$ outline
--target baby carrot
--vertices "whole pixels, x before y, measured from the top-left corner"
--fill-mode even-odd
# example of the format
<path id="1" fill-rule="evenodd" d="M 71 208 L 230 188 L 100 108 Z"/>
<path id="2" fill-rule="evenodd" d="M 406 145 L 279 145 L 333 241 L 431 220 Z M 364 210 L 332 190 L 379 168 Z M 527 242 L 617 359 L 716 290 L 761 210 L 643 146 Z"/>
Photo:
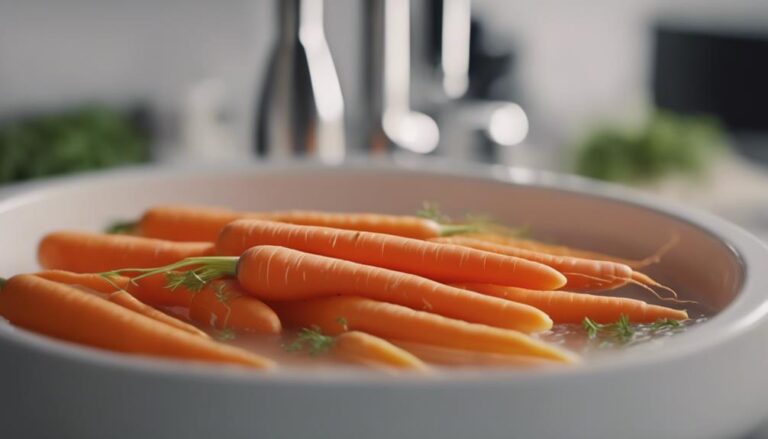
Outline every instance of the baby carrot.
<path id="1" fill-rule="evenodd" d="M 240 255 L 249 248 L 258 245 L 273 245 L 413 274 L 443 282 L 460 282 L 489 283 L 545 290 L 561 288 L 567 279 L 556 270 L 545 265 L 517 257 L 477 250 L 459 245 L 441 244 L 379 233 L 355 231 L 322 227 L 306 226 L 259 220 L 237 220 L 224 227 L 216 243 L 216 250 L 219 255 Z"/>
<path id="2" fill-rule="evenodd" d="M 50 280 L 72 285 L 78 285 L 103 293 L 112 293 L 118 288 L 126 291 L 140 302 L 152 306 L 183 307 L 188 309 L 189 317 L 192 321 L 220 330 L 229 329 L 245 332 L 272 334 L 280 333 L 281 327 L 279 319 L 269 307 L 259 300 L 245 293 L 234 280 L 216 280 L 198 290 L 188 288 L 184 285 L 176 285 L 173 289 L 168 286 L 168 278 L 162 274 L 146 277 L 133 282 L 127 277 L 116 275 L 106 277 L 100 274 L 74 273 L 58 270 L 47 270 L 36 274 Z M 170 273 L 172 277 L 179 273 Z"/>
<path id="3" fill-rule="evenodd" d="M 0 314 L 14 325 L 56 338 L 99 348 L 126 353 L 211 362 L 236 364 L 261 369 L 270 368 L 273 364 L 271 360 L 234 347 L 224 345 L 193 335 L 77 289 L 71 286 L 58 283 L 33 275 L 17 275 L 0 284 Z"/>
<path id="4" fill-rule="evenodd" d="M 629 266 L 630 268 L 637 269 L 659 262 L 664 254 L 676 245 L 679 240 L 679 236 L 673 235 L 670 240 L 658 249 L 654 254 L 639 260 L 628 259 L 596 252 L 566 246 L 549 244 L 527 239 L 523 239 L 491 233 L 469 233 L 461 236 L 465 237 L 512 247 L 558 256 L 565 256 L 596 260 L 616 262 Z"/>
<path id="5" fill-rule="evenodd" d="M 382 233 L 420 239 L 442 236 L 468 230 L 464 225 L 442 225 L 434 220 L 411 216 L 364 213 L 341 213 L 297 210 L 268 212 L 241 212 L 225 209 L 197 206 L 158 206 L 147 210 L 138 223 L 138 231 L 143 236 L 179 241 L 215 241 L 219 232 L 226 224 L 237 219 L 248 218 L 276 221 L 296 224 L 320 226 Z"/>
<path id="6" fill-rule="evenodd" d="M 361 297 L 349 296 L 345 297 L 337 296 L 301 301 L 275 302 L 271 304 L 286 326 L 301 327 L 316 326 L 327 334 L 339 334 L 347 330 L 359 330 L 389 340 L 398 340 L 472 351 L 530 356 L 545 358 L 561 362 L 571 362 L 576 359 L 573 355 L 565 351 L 516 331 L 501 329 L 448 318 L 427 312 L 418 311 L 394 304 Z"/>
<path id="7" fill-rule="evenodd" d="M 239 257 L 212 257 L 190 258 L 161 268 L 141 270 L 126 269 L 126 271 L 145 271 L 135 279 L 188 266 L 197 266 L 189 274 L 188 280 L 202 282 L 224 276 L 236 276 L 243 289 L 259 299 L 281 301 L 336 295 L 357 295 L 394 303 L 468 321 L 528 332 L 542 331 L 551 328 L 551 320 L 542 312 L 532 307 L 452 287 L 414 275 L 274 246 L 256 246 L 246 251 Z"/>
<path id="8" fill-rule="evenodd" d="M 126 290 L 130 287 L 130 278 L 122 276 L 113 276 L 108 278 L 96 273 L 77 273 L 69 271 L 52 269 L 53 270 L 46 270 L 35 273 L 36 276 L 52 281 L 70 285 L 79 286 L 98 292 L 105 294 L 109 294 L 119 289 Z"/>
<path id="9" fill-rule="evenodd" d="M 42 267 L 48 269 L 59 269 L 76 272 L 103 272 L 128 266 L 141 268 L 167 264 L 188 257 L 210 255 L 214 250 L 211 243 L 175 242 L 125 235 L 113 235 L 68 231 L 61 231 L 45 235 L 38 248 L 38 260 Z"/>
<path id="10" fill-rule="evenodd" d="M 428 369 L 425 363 L 407 351 L 396 346 L 381 338 L 359 331 L 347 331 L 335 337 L 333 352 L 338 356 L 349 361 L 363 364 L 374 367 L 427 371 Z"/>
<path id="11" fill-rule="evenodd" d="M 641 323 L 649 323 L 661 319 L 686 320 L 688 316 L 686 311 L 650 304 L 643 301 L 627 298 L 602 296 L 562 291 L 537 291 L 518 288 L 484 284 L 458 284 L 457 287 L 474 291 L 492 296 L 530 305 L 543 311 L 551 317 L 554 323 L 581 323 L 585 318 L 589 318 L 598 323 L 612 323 L 624 315 L 634 322 Z"/>
<path id="12" fill-rule="evenodd" d="M 542 358 L 523 355 L 509 355 L 450 348 L 419 343 L 407 342 L 396 340 L 390 340 L 391 343 L 412 354 L 425 362 L 453 367 L 475 367 L 479 366 L 492 367 L 537 368 L 558 365 L 556 361 Z"/>
<path id="13" fill-rule="evenodd" d="M 295 340 L 283 348 L 290 352 L 305 350 L 311 355 L 316 355 L 322 353 L 331 353 L 343 360 L 360 364 L 375 368 L 388 370 L 395 369 L 406 369 L 424 371 L 428 369 L 422 361 L 408 352 L 381 338 L 359 331 L 346 331 L 336 335 L 324 334 L 316 324 L 309 327 L 303 327 L 297 332 Z"/>
<path id="14" fill-rule="evenodd" d="M 59 283 L 80 287 L 92 292 L 101 293 L 107 300 L 156 320 L 170 325 L 182 330 L 199 336 L 208 337 L 204 332 L 195 327 L 145 304 L 126 291 L 129 286 L 129 279 L 121 276 L 116 276 L 111 280 L 97 274 L 84 274 L 69 272 L 61 270 L 47 270 L 35 274 L 36 276 Z"/>
<path id="15" fill-rule="evenodd" d="M 119 290 L 110 294 L 107 298 L 109 301 L 146 316 L 155 320 L 172 326 L 189 333 L 207 338 L 207 334 L 195 327 L 160 311 L 140 301 L 124 290 Z"/>
<path id="16" fill-rule="evenodd" d="M 602 261 L 565 256 L 558 256 L 494 243 L 465 237 L 452 237 L 448 238 L 436 238 L 431 241 L 466 246 L 472 248 L 526 259 L 544 264 L 561 272 L 567 279 L 566 287 L 573 291 L 596 291 L 617 288 L 631 282 L 647 285 L 656 286 L 661 286 L 648 277 L 634 271 L 627 265 L 609 261 Z"/>

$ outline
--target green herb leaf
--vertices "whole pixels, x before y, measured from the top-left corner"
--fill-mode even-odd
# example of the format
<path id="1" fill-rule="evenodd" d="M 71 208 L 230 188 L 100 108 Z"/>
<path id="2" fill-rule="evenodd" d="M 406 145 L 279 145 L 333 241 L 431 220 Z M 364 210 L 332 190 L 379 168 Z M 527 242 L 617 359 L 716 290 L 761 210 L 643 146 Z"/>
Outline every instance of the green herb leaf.
<path id="1" fill-rule="evenodd" d="M 618 340 L 623 343 L 629 342 L 634 336 L 635 330 L 631 325 L 628 316 L 622 314 L 619 318 L 617 322 L 609 326 L 612 335 Z"/>
<path id="2" fill-rule="evenodd" d="M 426 201 L 422 203 L 422 208 L 416 212 L 416 216 L 422 217 L 423 218 L 430 219 L 439 223 L 448 223 L 452 220 L 448 216 L 444 215 L 441 211 L 438 203 L 430 201 Z"/>
<path id="3" fill-rule="evenodd" d="M 598 324 L 586 316 L 582 322 L 583 328 L 587 331 L 588 337 L 591 339 L 595 338 L 601 329 L 603 325 Z"/>
<path id="4" fill-rule="evenodd" d="M 594 339 L 599 335 L 604 334 L 609 338 L 622 343 L 627 343 L 634 338 L 635 330 L 632 326 L 627 315 L 622 314 L 615 323 L 607 324 L 598 324 L 586 316 L 582 322 L 582 326 L 587 333 L 590 339 Z"/>
<path id="5" fill-rule="evenodd" d="M 228 329 L 216 330 L 213 334 L 214 338 L 220 341 L 230 341 L 236 339 L 236 334 L 234 330 L 227 328 Z"/>
<path id="6" fill-rule="evenodd" d="M 679 328 L 682 324 L 680 320 L 668 319 L 660 319 L 653 323 L 649 328 L 652 331 L 658 331 L 664 329 L 670 329 Z"/>
<path id="7" fill-rule="evenodd" d="M 334 337 L 325 335 L 322 334 L 319 327 L 313 325 L 309 328 L 302 328 L 298 333 L 295 340 L 288 345 L 284 346 L 284 349 L 289 352 L 298 352 L 306 349 L 310 355 L 317 355 L 328 351 L 333 345 L 335 341 Z"/>
<path id="8" fill-rule="evenodd" d="M 104 231 L 109 234 L 133 234 L 136 230 L 138 223 L 134 221 L 117 221 L 109 225 Z"/>
<path id="9" fill-rule="evenodd" d="M 198 269 L 180 272 L 165 272 L 166 282 L 166 287 L 172 290 L 172 291 L 182 286 L 191 292 L 199 292 L 213 280 L 222 276 L 222 272 L 215 268 L 203 267 Z"/>

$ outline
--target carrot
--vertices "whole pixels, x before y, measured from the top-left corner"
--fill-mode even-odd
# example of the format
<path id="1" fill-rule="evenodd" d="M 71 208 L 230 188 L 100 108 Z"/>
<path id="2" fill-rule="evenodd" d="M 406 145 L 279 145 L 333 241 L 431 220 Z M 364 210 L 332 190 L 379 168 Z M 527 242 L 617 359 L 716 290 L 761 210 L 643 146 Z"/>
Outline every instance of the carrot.
<path id="1" fill-rule="evenodd" d="M 222 279 L 211 282 L 198 292 L 193 292 L 189 312 L 190 318 L 194 321 L 207 324 L 212 327 L 220 330 L 231 329 L 239 331 L 263 334 L 279 334 L 281 330 L 281 323 L 278 317 L 272 309 L 260 300 L 247 294 L 234 279 Z"/>
<path id="2" fill-rule="evenodd" d="M 207 334 L 196 327 L 186 323 L 176 318 L 166 314 L 150 306 L 143 303 L 127 292 L 122 289 L 110 294 L 107 298 L 109 301 L 139 313 L 160 322 L 162 322 L 191 334 L 208 338 Z"/>
<path id="3" fill-rule="evenodd" d="M 137 225 L 138 231 L 142 236 L 178 241 L 215 241 L 219 232 L 226 224 L 237 219 L 247 218 L 277 221 L 296 224 L 320 226 L 382 233 L 418 239 L 423 239 L 462 232 L 472 229 L 462 225 L 443 225 L 433 220 L 411 216 L 391 215 L 368 213 L 340 213 L 296 210 L 269 212 L 241 212 L 225 209 L 197 206 L 157 206 L 147 210 Z"/>
<path id="4" fill-rule="evenodd" d="M 224 227 L 216 243 L 216 252 L 220 255 L 239 255 L 252 246 L 261 245 L 276 245 L 315 254 L 322 255 L 413 274 L 443 282 L 461 282 L 488 283 L 546 290 L 562 287 L 567 279 L 553 268 L 521 258 L 506 256 L 455 245 L 441 244 L 378 233 L 356 231 L 255 220 L 237 220 Z"/>
<path id="5" fill-rule="evenodd" d="M 122 276 L 113 276 L 108 279 L 100 274 L 92 273 L 79 273 L 63 270 L 46 270 L 35 273 L 36 276 L 52 281 L 70 285 L 80 286 L 91 290 L 105 294 L 110 294 L 119 289 L 126 290 L 130 287 L 130 278 Z"/>
<path id="6" fill-rule="evenodd" d="M 185 332 L 68 285 L 58 283 L 33 275 L 18 275 L 0 284 L 0 314 L 13 325 L 56 338 L 90 346 L 125 353 L 233 364 L 263 369 L 273 366 L 272 360 L 233 347 L 224 345 Z"/>
<path id="7" fill-rule="evenodd" d="M 613 289 L 623 286 L 630 282 L 642 285 L 649 285 L 668 289 L 642 273 L 636 272 L 626 265 L 609 261 L 602 261 L 565 256 L 552 255 L 465 237 L 452 237 L 448 238 L 436 238 L 431 241 L 460 245 L 480 250 L 518 257 L 541 263 L 559 271 L 567 278 L 566 287 L 573 291 L 595 291 Z"/>
<path id="8" fill-rule="evenodd" d="M 519 355 L 498 354 L 449 348 L 418 343 L 391 340 L 392 344 L 410 353 L 425 362 L 453 367 L 480 366 L 486 366 L 525 368 L 543 367 L 557 365 L 558 362 L 544 358 Z"/>
<path id="9" fill-rule="evenodd" d="M 659 262 L 664 254 L 672 248 L 678 243 L 679 239 L 678 235 L 673 235 L 670 240 L 658 249 L 654 254 L 639 260 L 627 259 L 601 253 L 564 246 L 548 244 L 532 240 L 516 238 L 492 233 L 470 233 L 461 235 L 465 237 L 512 247 L 558 256 L 566 256 L 586 259 L 615 262 L 626 265 L 634 269 L 642 268 Z"/>
<path id="10" fill-rule="evenodd" d="M 81 287 L 89 291 L 101 293 L 105 299 L 158 321 L 168 324 L 182 330 L 199 336 L 208 337 L 205 333 L 197 328 L 147 305 L 124 290 L 129 287 L 129 278 L 118 276 L 109 280 L 99 274 L 82 274 L 69 272 L 61 270 L 47 270 L 34 274 L 39 277 L 56 282 Z"/>
<path id="11" fill-rule="evenodd" d="M 366 365 L 370 367 L 384 369 L 408 369 L 424 371 L 428 368 L 423 362 L 408 352 L 396 346 L 381 338 L 359 331 L 346 331 L 335 336 L 324 334 L 315 324 L 308 327 L 304 327 L 299 330 L 294 341 L 283 348 L 290 352 L 307 350 L 310 355 L 330 352 L 341 359 L 347 361 Z"/>
<path id="12" fill-rule="evenodd" d="M 638 300 L 620 297 L 610 297 L 560 291 L 537 291 L 518 288 L 484 284 L 458 284 L 457 287 L 520 303 L 524 303 L 544 311 L 551 317 L 554 323 L 581 323 L 585 318 L 589 318 L 599 323 L 610 323 L 616 321 L 620 316 L 625 315 L 633 322 L 648 323 L 661 319 L 687 320 L 688 316 L 686 311 L 651 304 Z"/>
<path id="13" fill-rule="evenodd" d="M 417 357 L 385 340 L 360 331 L 348 331 L 335 337 L 333 352 L 338 356 L 349 361 L 360 363 L 373 367 L 378 367 L 424 371 L 428 370 L 427 365 Z"/>
<path id="14" fill-rule="evenodd" d="M 162 274 L 147 277 L 133 282 L 127 277 L 114 275 L 107 278 L 98 274 L 82 274 L 56 270 L 47 270 L 36 274 L 47 279 L 71 285 L 80 285 L 90 289 L 104 293 L 112 293 L 118 288 L 126 291 L 140 302 L 152 306 L 181 307 L 188 308 L 189 317 L 192 321 L 222 330 L 229 329 L 245 332 L 268 334 L 280 334 L 281 328 L 279 319 L 269 307 L 259 300 L 246 294 L 234 280 L 216 280 L 197 291 L 180 284 L 173 289 L 167 287 L 168 279 Z"/>
<path id="15" fill-rule="evenodd" d="M 333 335 L 349 330 L 359 330 L 389 340 L 398 340 L 472 351 L 531 356 L 545 358 L 561 362 L 571 362 L 576 358 L 571 354 L 558 348 L 516 331 L 501 329 L 457 320 L 426 312 L 413 310 L 402 306 L 361 297 L 349 296 L 345 297 L 337 296 L 302 301 L 276 302 L 270 303 L 287 326 L 298 327 L 306 327 L 317 326 L 325 333 Z"/>
<path id="16" fill-rule="evenodd" d="M 209 243 L 182 243 L 125 235 L 113 235 L 68 231 L 61 231 L 45 235 L 38 248 L 38 260 L 42 267 L 48 269 L 59 269 L 81 273 L 92 272 L 103 272 L 128 266 L 139 267 L 149 267 L 167 264 L 188 257 L 212 254 L 213 246 Z"/>
<path id="17" fill-rule="evenodd" d="M 418 276 L 274 246 L 256 246 L 246 251 L 239 257 L 211 257 L 191 258 L 163 267 L 147 270 L 136 279 L 187 266 L 198 266 L 188 273 L 188 281 L 198 280 L 202 282 L 224 276 L 236 276 L 244 290 L 261 300 L 284 301 L 338 295 L 356 295 L 399 304 L 416 309 L 429 310 L 438 314 L 459 319 L 527 332 L 542 331 L 551 328 L 551 320 L 542 312 L 532 307 L 452 287 Z"/>

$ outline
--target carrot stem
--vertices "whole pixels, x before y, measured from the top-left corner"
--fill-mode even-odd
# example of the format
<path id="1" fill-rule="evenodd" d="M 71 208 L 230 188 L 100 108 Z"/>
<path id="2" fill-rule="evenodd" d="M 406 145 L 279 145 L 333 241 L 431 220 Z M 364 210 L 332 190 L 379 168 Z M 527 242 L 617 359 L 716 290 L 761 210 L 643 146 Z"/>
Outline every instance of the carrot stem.
<path id="1" fill-rule="evenodd" d="M 129 234 L 134 232 L 138 229 L 139 222 L 134 220 L 135 221 L 117 221 L 111 224 L 105 228 L 104 232 L 108 234 Z"/>
<path id="2" fill-rule="evenodd" d="M 192 283 L 200 288 L 210 281 L 218 277 L 227 276 L 235 276 L 237 271 L 238 257 L 226 256 L 206 256 L 202 257 L 191 257 L 162 267 L 138 269 L 134 268 L 120 269 L 100 274 L 107 276 L 129 272 L 142 273 L 130 279 L 132 283 L 144 278 L 158 274 L 165 273 L 182 268 L 192 266 L 199 266 L 193 270 L 187 272 L 175 282 L 170 282 L 170 287 L 179 286 L 183 284 Z"/>
<path id="3" fill-rule="evenodd" d="M 478 227 L 472 224 L 440 224 L 440 237 L 446 237 L 470 233 L 474 233 L 479 231 Z"/>
<path id="4" fill-rule="evenodd" d="M 7 279 L 3 278 L 0 277 L 0 291 L 6 283 L 7 281 Z"/>

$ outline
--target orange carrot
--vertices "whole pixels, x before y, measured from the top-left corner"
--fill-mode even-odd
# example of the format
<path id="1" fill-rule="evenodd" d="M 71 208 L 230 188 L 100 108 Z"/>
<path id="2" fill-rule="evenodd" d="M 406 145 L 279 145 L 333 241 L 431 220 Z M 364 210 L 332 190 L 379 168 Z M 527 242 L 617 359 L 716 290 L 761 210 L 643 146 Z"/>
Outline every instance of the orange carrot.
<path id="1" fill-rule="evenodd" d="M 405 350 L 398 347 L 381 338 L 359 331 L 348 331 L 335 337 L 333 348 L 334 354 L 348 361 L 364 364 L 371 367 L 388 369 L 389 368 L 425 371 L 429 369 L 424 362 Z"/>
<path id="2" fill-rule="evenodd" d="M 156 320 L 170 325 L 182 330 L 199 336 L 208 337 L 204 332 L 195 327 L 145 304 L 126 291 L 129 286 L 129 279 L 121 276 L 116 276 L 109 280 L 99 274 L 82 274 L 58 270 L 47 270 L 34 274 L 39 277 L 56 282 L 81 287 L 87 291 L 101 293 L 107 300 Z"/>
<path id="3" fill-rule="evenodd" d="M 247 294 L 234 279 L 222 279 L 211 282 L 198 292 L 192 292 L 192 298 L 189 309 L 190 318 L 194 321 L 207 324 L 212 327 L 220 330 L 229 329 L 246 332 L 265 334 L 279 334 L 281 330 L 281 323 L 278 317 L 272 309 L 260 300 Z"/>
<path id="4" fill-rule="evenodd" d="M 216 244 L 216 252 L 221 255 L 240 255 L 249 248 L 258 245 L 276 245 L 315 254 L 322 255 L 413 274 L 443 282 L 461 282 L 488 283 L 546 290 L 562 287 L 567 280 L 564 276 L 548 266 L 520 258 L 501 255 L 456 245 L 438 244 L 425 241 L 384 234 L 256 220 L 238 220 L 229 224 L 222 230 Z"/>
<path id="5" fill-rule="evenodd" d="M 320 226 L 382 233 L 420 239 L 436 237 L 468 230 L 464 225 L 442 225 L 430 219 L 408 216 L 367 213 L 339 213 L 310 211 L 245 212 L 240 212 L 224 209 L 199 206 L 157 206 L 146 211 L 138 224 L 138 231 L 143 236 L 179 241 L 215 241 L 219 232 L 226 224 L 237 219 L 247 218 L 277 221 L 296 224 Z"/>
<path id="6" fill-rule="evenodd" d="M 81 273 L 92 272 L 103 272 L 126 267 L 140 268 L 168 264 L 187 257 L 210 255 L 214 249 L 210 243 L 182 243 L 125 235 L 113 235 L 66 231 L 47 234 L 41 242 L 38 249 L 38 260 L 42 267 L 48 269 L 59 269 Z"/>
<path id="7" fill-rule="evenodd" d="M 0 314 L 14 325 L 56 338 L 95 347 L 124 353 L 221 363 L 227 363 L 263 369 L 274 365 L 271 360 L 234 347 L 223 345 L 185 332 L 68 285 L 61 284 L 33 275 L 17 275 L 2 283 L 0 287 Z"/>
<path id="8" fill-rule="evenodd" d="M 127 292 L 123 290 L 119 290 L 110 294 L 107 299 L 112 302 L 146 316 L 160 322 L 162 322 L 191 334 L 208 338 L 207 334 L 195 327 L 143 303 Z"/>
<path id="9" fill-rule="evenodd" d="M 90 273 L 79 273 L 63 270 L 46 270 L 35 273 L 36 276 L 44 278 L 48 280 L 65 284 L 79 286 L 98 292 L 105 294 L 109 294 L 114 292 L 119 289 L 126 290 L 130 287 L 130 278 L 122 276 L 113 276 L 108 279 L 100 274 Z M 149 303 L 140 299 L 142 302 Z"/>
<path id="10" fill-rule="evenodd" d="M 425 362 L 453 367 L 475 367 L 480 366 L 491 367 L 537 368 L 557 365 L 558 362 L 544 358 L 521 355 L 513 355 L 471 351 L 467 350 L 449 348 L 418 343 L 390 340 L 392 344 L 410 353 Z"/>
<path id="11" fill-rule="evenodd" d="M 426 312 L 413 310 L 402 306 L 355 296 L 340 297 L 340 296 L 301 301 L 279 302 L 271 303 L 285 325 L 295 327 L 306 327 L 317 326 L 325 333 L 333 335 L 349 330 L 358 330 L 389 340 L 399 340 L 473 351 L 540 357 L 562 362 L 570 362 L 576 360 L 573 355 L 556 347 L 530 337 L 516 331 L 501 329 L 448 318 Z"/>
<path id="12" fill-rule="evenodd" d="M 469 233 L 461 236 L 465 237 L 485 241 L 526 250 L 558 256 L 566 256 L 586 259 L 615 262 L 629 266 L 630 268 L 637 269 L 659 262 L 664 254 L 677 244 L 679 237 L 675 235 L 665 244 L 658 249 L 654 254 L 639 260 L 627 259 L 601 253 L 564 246 L 548 244 L 532 240 L 517 238 L 490 233 Z"/>
<path id="13" fill-rule="evenodd" d="M 280 334 L 281 326 L 278 317 L 266 304 L 244 292 L 235 280 L 216 280 L 197 291 L 193 291 L 181 284 L 173 290 L 167 286 L 168 280 L 165 275 L 160 274 L 148 277 L 132 282 L 127 277 L 115 275 L 107 277 L 97 274 L 85 274 L 73 273 L 60 270 L 47 270 L 36 274 L 47 279 L 71 285 L 78 285 L 104 293 L 112 293 L 118 288 L 125 290 L 142 303 L 154 306 L 179 307 L 188 308 L 190 320 L 221 330 L 230 329 L 245 332 L 268 334 Z"/>
<path id="14" fill-rule="evenodd" d="M 602 261 L 565 256 L 557 256 L 494 243 L 465 237 L 451 237 L 449 238 L 436 238 L 431 241 L 465 246 L 479 250 L 498 253 L 504 255 L 520 257 L 546 265 L 560 271 L 567 279 L 566 287 L 573 291 L 596 291 L 617 288 L 633 281 L 644 284 L 651 278 L 641 280 L 629 266 L 611 261 Z"/>
<path id="15" fill-rule="evenodd" d="M 484 284 L 458 284 L 457 287 L 474 291 L 492 296 L 530 305 L 543 311 L 551 317 L 554 323 L 581 323 L 585 318 L 589 318 L 598 323 L 611 323 L 615 321 L 622 315 L 627 316 L 631 321 L 639 323 L 649 323 L 661 319 L 687 320 L 688 316 L 686 311 L 651 304 L 638 300 L 619 297 L 611 297 L 561 291 L 537 291 L 518 288 Z"/>
<path id="16" fill-rule="evenodd" d="M 337 295 L 356 295 L 399 304 L 416 309 L 428 310 L 445 316 L 488 325 L 530 332 L 545 330 L 551 328 L 551 320 L 542 312 L 532 307 L 452 287 L 418 276 L 274 246 L 255 246 L 243 253 L 239 258 L 222 256 L 191 258 L 163 267 L 145 270 L 137 279 L 188 266 L 198 266 L 188 273 L 188 281 L 198 280 L 202 282 L 224 276 L 236 276 L 243 289 L 259 299 L 281 301 Z"/>

